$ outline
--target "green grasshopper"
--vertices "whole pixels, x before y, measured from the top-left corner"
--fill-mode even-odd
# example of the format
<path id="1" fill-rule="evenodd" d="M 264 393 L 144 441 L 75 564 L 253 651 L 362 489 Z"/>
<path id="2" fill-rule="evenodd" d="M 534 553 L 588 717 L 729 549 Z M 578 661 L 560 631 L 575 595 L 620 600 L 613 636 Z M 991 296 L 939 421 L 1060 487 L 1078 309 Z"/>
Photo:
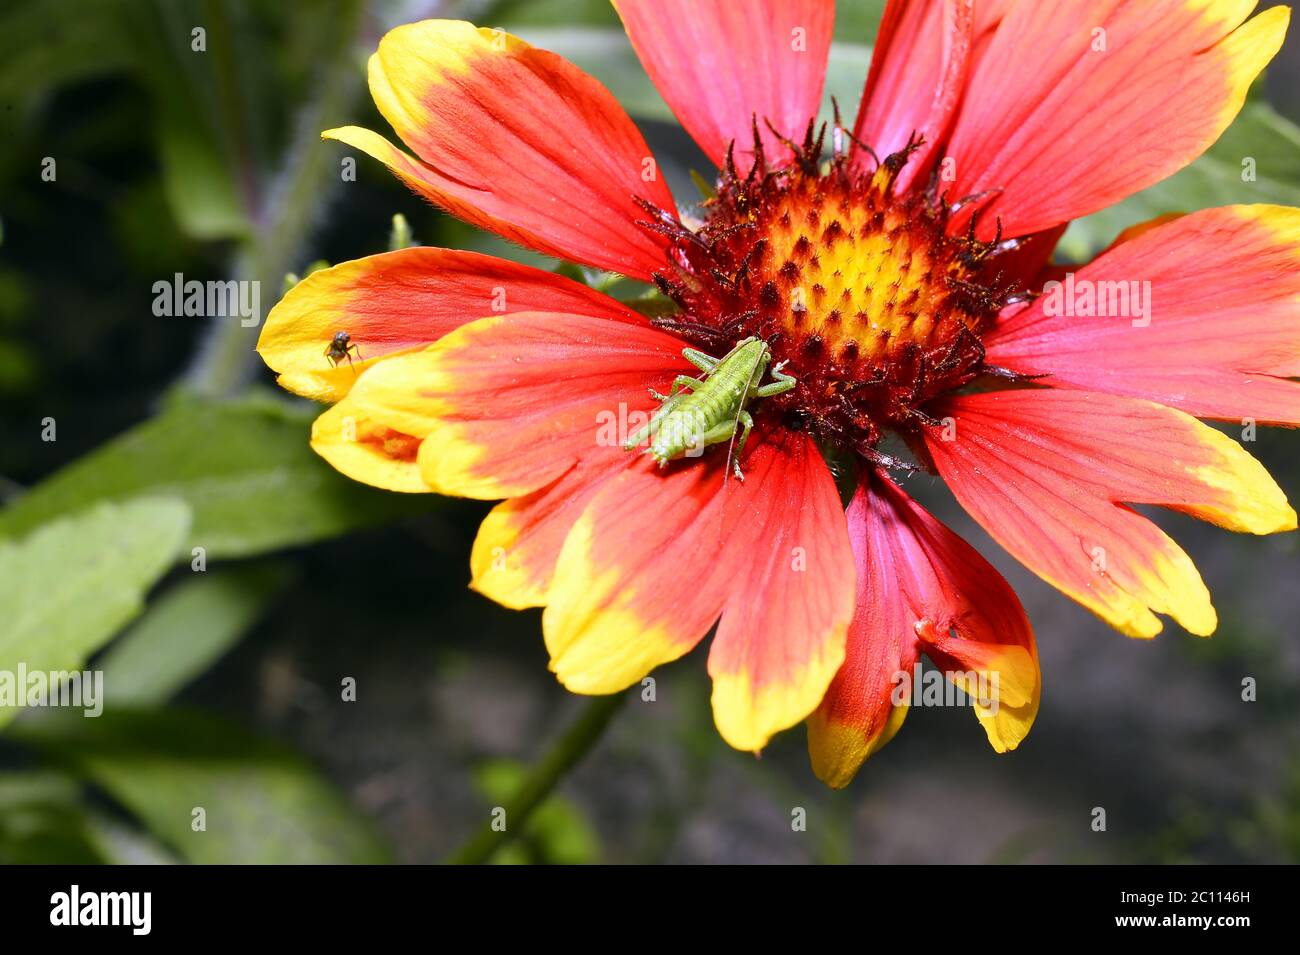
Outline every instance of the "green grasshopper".
<path id="1" fill-rule="evenodd" d="M 649 437 L 652 441 L 643 453 L 650 454 L 662 469 L 671 460 L 702 454 L 705 447 L 734 440 L 738 426 L 741 432 L 732 456 L 735 476 L 743 481 L 739 458 L 754 422 L 746 407 L 752 400 L 781 394 L 795 388 L 796 379 L 781 372 L 783 362 L 772 368 L 772 382 L 760 384 L 769 367 L 772 356 L 769 346 L 761 339 L 750 337 L 739 342 L 721 360 L 692 348 L 684 348 L 682 356 L 704 372 L 702 379 L 681 375 L 675 378 L 669 396 L 650 391 L 661 404 L 648 423 L 630 436 L 623 446 L 629 452 Z"/>

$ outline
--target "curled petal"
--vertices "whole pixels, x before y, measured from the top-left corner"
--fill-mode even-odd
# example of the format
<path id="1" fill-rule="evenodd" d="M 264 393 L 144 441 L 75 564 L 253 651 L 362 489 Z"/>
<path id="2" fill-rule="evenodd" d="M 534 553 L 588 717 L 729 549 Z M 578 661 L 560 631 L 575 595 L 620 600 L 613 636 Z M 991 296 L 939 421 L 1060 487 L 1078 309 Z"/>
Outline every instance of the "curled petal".
<path id="1" fill-rule="evenodd" d="M 352 402 L 345 398 L 317 418 L 312 427 L 311 447 L 337 470 L 354 480 L 387 490 L 410 493 L 429 493 L 432 489 L 421 479 L 417 460 L 420 438 L 396 431 L 366 417 Z"/>
<path id="2" fill-rule="evenodd" d="M 597 448 L 580 459 L 576 465 L 550 485 L 526 495 L 502 502 L 491 511 L 480 527 L 471 555 L 472 589 L 505 606 L 517 609 L 544 605 L 561 548 L 573 525 L 603 484 L 629 465 L 628 455 L 617 446 Z"/>
<path id="3" fill-rule="evenodd" d="M 709 659 L 715 718 L 722 737 L 738 749 L 761 750 L 773 733 L 800 721 L 816 706 L 843 657 L 844 634 L 852 608 L 852 570 L 842 512 L 829 473 L 808 436 L 775 428 L 757 431 L 744 457 L 745 482 L 729 477 L 729 455 L 719 448 L 661 470 L 644 457 L 596 491 L 564 542 L 546 598 L 543 626 L 554 672 L 566 687 L 580 693 L 611 693 L 642 679 L 650 670 L 691 650 L 722 614 Z"/>
<path id="4" fill-rule="evenodd" d="M 884 13 L 855 127 L 855 136 L 872 148 L 881 159 L 904 148 L 914 135 L 924 139 L 924 145 L 913 154 L 896 179 L 895 189 L 902 191 L 918 180 L 923 182 L 949 130 L 965 83 L 975 21 L 975 0 L 890 0 Z"/>
<path id="5" fill-rule="evenodd" d="M 846 513 L 857 579 L 857 607 L 849 631 L 846 658 L 817 711 L 808 719 L 810 756 L 817 776 L 836 789 L 848 784 L 864 760 L 891 739 L 906 715 L 915 667 L 922 651 L 976 702 L 975 711 L 994 748 L 1000 752 L 1015 748 L 1028 731 L 1038 708 L 1040 680 L 1032 631 L 1021 606 L 1008 584 L 975 550 L 926 512 L 881 472 L 865 473 Z"/>
<path id="6" fill-rule="evenodd" d="M 645 456 L 600 489 L 574 525 L 560 551 L 543 616 L 543 628 L 552 668 L 561 683 L 573 692 L 595 694 L 616 692 L 643 678 L 652 668 L 682 656 L 696 645 L 714 623 L 735 583 L 734 564 L 738 549 L 723 531 L 725 456 L 708 453 L 703 459 L 675 464 L 662 472 Z"/>

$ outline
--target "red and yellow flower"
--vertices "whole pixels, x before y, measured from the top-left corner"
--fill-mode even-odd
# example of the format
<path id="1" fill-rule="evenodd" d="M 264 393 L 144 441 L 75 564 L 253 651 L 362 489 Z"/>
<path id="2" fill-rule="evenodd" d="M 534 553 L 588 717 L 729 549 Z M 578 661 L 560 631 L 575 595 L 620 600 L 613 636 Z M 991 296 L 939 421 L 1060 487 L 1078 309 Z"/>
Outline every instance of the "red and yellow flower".
<path id="1" fill-rule="evenodd" d="M 385 35 L 368 68 L 373 99 L 406 148 L 356 126 L 323 134 L 377 157 L 419 195 L 471 223 L 544 254 L 656 284 L 678 310 L 657 319 L 556 274 L 469 252 L 421 247 L 368 257 L 310 275 L 271 312 L 258 348 L 287 389 L 332 404 L 313 429 L 313 447 L 342 473 L 383 488 L 503 500 L 484 521 L 471 556 L 474 588 L 510 608 L 540 606 L 552 668 L 566 688 L 591 695 L 619 691 L 696 646 L 716 623 L 708 660 L 717 727 L 733 747 L 758 751 L 774 733 L 807 719 L 815 772 L 838 787 L 899 728 L 909 703 L 897 680 L 924 653 L 957 683 L 996 676 L 999 706 L 975 710 L 995 750 L 1015 748 L 1038 710 L 1040 677 L 1032 630 L 1011 588 L 982 557 L 913 501 L 892 477 L 894 435 L 1016 559 L 1127 635 L 1153 637 L 1166 614 L 1197 635 L 1217 624 L 1207 590 L 1187 554 L 1131 504 L 1161 505 L 1257 535 L 1296 528 L 1296 516 L 1274 481 L 1240 445 L 1198 419 L 1300 426 L 1300 210 L 1263 205 L 1211 209 L 1134 228 L 1073 278 L 1084 283 L 1149 282 L 1149 325 L 1104 312 L 1058 315 L 1041 296 L 1052 249 L 1068 222 L 1114 203 L 1189 164 L 1232 123 L 1252 82 L 1282 43 L 1289 11 L 1278 6 L 1251 17 L 1255 0 L 890 0 L 855 124 L 817 124 L 834 11 L 830 0 L 615 0 L 634 48 L 665 100 L 718 169 L 717 194 L 683 217 L 638 130 L 605 88 L 564 59 L 501 32 L 443 20 L 410 24 Z M 747 336 L 761 336 L 798 386 L 756 403 L 742 481 L 729 480 L 725 446 L 662 467 L 598 436 L 607 417 L 650 414 L 676 375 L 698 373 L 681 355 L 688 344 L 717 355 Z M 845 512 L 825 455 L 857 464 L 856 490 Z M 340 329 L 361 349 L 355 364 L 331 365 L 321 350 Z"/>

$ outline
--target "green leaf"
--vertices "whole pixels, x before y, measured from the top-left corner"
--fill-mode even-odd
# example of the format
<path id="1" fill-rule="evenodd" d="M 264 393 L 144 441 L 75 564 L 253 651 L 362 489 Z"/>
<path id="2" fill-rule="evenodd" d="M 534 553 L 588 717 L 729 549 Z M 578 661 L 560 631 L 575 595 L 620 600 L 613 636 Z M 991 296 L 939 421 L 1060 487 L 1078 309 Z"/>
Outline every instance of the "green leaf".
<path id="1" fill-rule="evenodd" d="M 22 96 L 47 95 L 64 84 L 81 81 L 128 68 L 131 62 L 130 38 L 121 27 L 123 0 L 79 0 L 74 11 L 66 4 L 39 2 L 6 4 L 0 15 L 0 102 L 11 104 Z"/>
<path id="2" fill-rule="evenodd" d="M 164 4 L 129 4 L 124 14 L 135 56 L 135 77 L 151 96 L 153 128 L 161 167 L 161 183 L 179 228 L 188 237 L 201 241 L 247 238 L 252 232 L 250 217 L 258 165 L 254 142 L 259 103 L 247 95 L 235 60 L 254 51 L 245 48 L 249 33 L 236 27 L 225 4 L 200 4 L 191 0 L 172 0 Z M 194 50 L 193 29 L 204 29 L 204 50 Z M 247 63 L 243 69 L 256 76 L 258 66 Z"/>
<path id="3" fill-rule="evenodd" d="M 851 3 L 836 4 L 834 34 L 838 40 L 874 45 L 887 0 L 857 0 Z M 859 91 L 865 80 L 865 71 L 859 79 Z"/>
<path id="4" fill-rule="evenodd" d="M 134 428 L 48 478 L 0 512 L 0 538 L 20 534 L 44 522 L 98 500 L 123 500 L 145 495 L 168 495 L 184 499 L 194 511 L 189 546 L 204 546 L 208 557 L 240 557 L 311 542 L 427 509 L 430 503 L 415 496 L 386 493 L 357 484 L 332 469 L 311 450 L 308 443 L 314 408 L 300 409 L 263 396 L 253 396 L 230 402 L 181 401 L 156 418 Z"/>
<path id="5" fill-rule="evenodd" d="M 82 514 L 48 524 L 20 543 L 0 542 L 0 607 L 4 607 L 5 623 L 0 633 L 0 671 L 15 674 L 21 663 L 28 673 L 80 670 L 87 658 L 141 610 L 144 592 L 171 566 L 187 530 L 190 515 L 187 505 L 175 499 L 143 499 L 122 505 L 102 503 Z M 0 727 L 18 715 L 20 706 L 7 706 L 0 700 Z M 22 686 L 16 702 L 25 702 Z"/>
<path id="6" fill-rule="evenodd" d="M 193 711 L 109 709 L 96 720 L 54 711 L 14 727 L 13 737 L 87 778 L 138 818 L 150 831 L 189 862 L 207 864 L 300 864 L 375 863 L 389 861 L 389 852 L 369 822 L 309 764 L 293 752 L 220 719 Z M 197 809 L 202 809 L 203 828 L 196 832 Z"/>
<path id="7" fill-rule="evenodd" d="M 57 772 L 43 771 L 26 771 L 0 774 L 0 864 L 101 864 L 111 860 L 101 849 L 81 803 L 82 787 L 77 781 Z"/>
<path id="8" fill-rule="evenodd" d="M 179 860 L 147 833 L 89 803 L 84 782 L 69 775 L 48 769 L 0 773 L 0 864 L 170 864 Z"/>
<path id="9" fill-rule="evenodd" d="M 1110 243 L 1122 230 L 1169 212 L 1189 212 L 1204 208 L 1241 203 L 1271 203 L 1300 206 L 1300 128 L 1260 100 L 1251 100 L 1216 144 L 1194 163 L 1171 177 L 1110 208 L 1072 223 L 1062 241 L 1059 254 L 1070 261 L 1086 261 Z M 1243 160 L 1254 159 L 1255 182 L 1243 180 Z"/>
<path id="10" fill-rule="evenodd" d="M 95 663 L 103 673 L 105 693 L 109 705 L 148 706 L 166 702 L 215 663 L 240 640 L 290 578 L 284 567 L 253 565 L 196 575 L 161 595 L 132 629 L 117 640 Z"/>
<path id="11" fill-rule="evenodd" d="M 211 132 L 203 123 L 191 104 L 168 98 L 158 105 L 156 137 L 162 166 L 162 182 L 164 191 L 179 228 L 186 236 L 201 241 L 208 241 L 248 237 L 251 227 L 241 196 L 231 175 L 231 163 L 222 153 Z"/>
<path id="12" fill-rule="evenodd" d="M 95 850 L 109 865 L 151 865 L 176 864 L 182 860 L 156 840 L 152 835 L 138 827 L 83 803 L 82 809 L 84 816 L 83 825 L 88 838 Z"/>
<path id="13" fill-rule="evenodd" d="M 834 42 L 829 57 L 822 106 L 822 119 L 829 121 L 833 115 L 832 96 L 840 106 L 842 122 L 852 131 L 871 58 L 872 48 L 864 43 Z"/>

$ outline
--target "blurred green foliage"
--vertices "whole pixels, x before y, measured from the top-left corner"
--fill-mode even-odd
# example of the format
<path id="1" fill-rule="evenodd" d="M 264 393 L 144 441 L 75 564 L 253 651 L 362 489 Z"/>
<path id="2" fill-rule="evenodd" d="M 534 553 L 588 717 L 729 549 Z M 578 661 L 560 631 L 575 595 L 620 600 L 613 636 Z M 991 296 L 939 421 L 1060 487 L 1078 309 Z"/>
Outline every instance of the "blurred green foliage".
<path id="1" fill-rule="evenodd" d="M 498 851 L 491 860 L 498 864 L 585 864 L 599 861 L 599 839 L 579 809 L 561 797 L 553 795 L 543 802 L 530 816 L 521 835 Z M 508 802 L 524 783 L 528 767 L 510 760 L 491 760 L 476 768 L 475 781 L 483 794 L 494 806 Z"/>
<path id="2" fill-rule="evenodd" d="M 179 499 L 141 497 L 119 506 L 103 502 L 77 515 L 46 523 L 21 542 L 0 544 L 0 602 L 8 618 L 0 635 L 0 670 L 9 675 L 19 672 L 79 670 L 89 656 L 143 609 L 145 592 L 162 576 L 178 552 L 189 523 L 190 511 Z M 0 726 L 14 719 L 20 707 L 0 702 Z"/>
<path id="3" fill-rule="evenodd" d="M 96 660 L 111 705 L 156 706 L 165 703 L 218 661 L 247 633 L 288 581 L 291 571 L 284 563 L 249 562 L 224 570 L 217 570 L 182 581 L 162 593 L 139 622 L 119 638 Z M 184 641 L 176 639 L 177 633 L 184 633 Z"/>
<path id="4" fill-rule="evenodd" d="M 156 416 L 59 471 L 0 512 L 0 538 L 21 533 L 100 500 L 126 500 L 143 495 L 168 495 L 184 501 L 193 513 L 188 546 L 204 548 L 208 558 L 242 557 L 311 542 L 429 508 L 430 500 L 382 493 L 353 482 L 322 463 L 306 441 L 315 410 L 305 406 L 290 406 L 273 396 L 251 393 L 232 401 L 177 400 Z"/>
<path id="5" fill-rule="evenodd" d="M 389 853 L 369 822 L 355 812 L 305 761 L 280 745 L 258 738 L 225 720 L 186 710 L 111 708 L 95 720 L 60 711 L 21 722 L 10 731 L 11 737 L 37 750 L 52 762 L 98 786 L 185 860 L 200 863 L 369 863 L 386 861 Z"/>

